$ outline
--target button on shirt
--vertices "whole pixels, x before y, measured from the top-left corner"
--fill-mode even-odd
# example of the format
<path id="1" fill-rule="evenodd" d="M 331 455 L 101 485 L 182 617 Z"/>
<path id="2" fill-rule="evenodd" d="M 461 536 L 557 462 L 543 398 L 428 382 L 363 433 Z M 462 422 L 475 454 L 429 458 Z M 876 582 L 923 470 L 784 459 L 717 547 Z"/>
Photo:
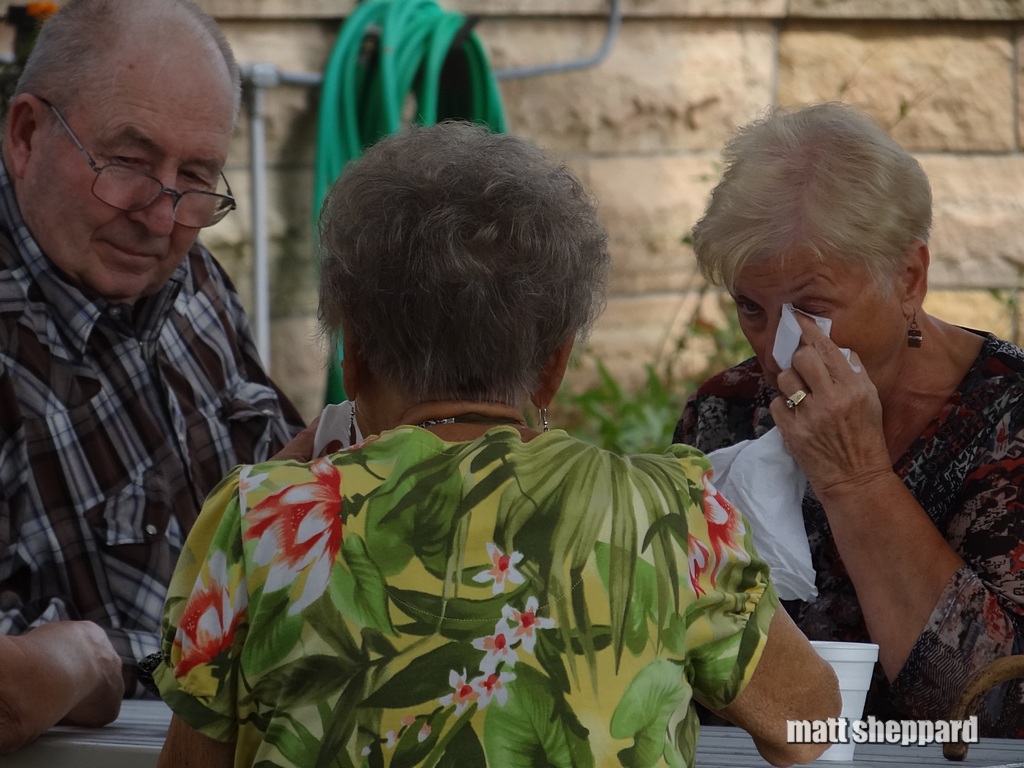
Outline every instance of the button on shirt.
<path id="1" fill-rule="evenodd" d="M 280 449 L 303 425 L 299 413 L 263 372 L 240 300 L 224 271 L 198 242 L 162 290 L 128 308 L 88 297 L 63 279 L 25 228 L 6 171 L 0 162 L 0 633 L 16 635 L 53 620 L 88 619 L 102 625 L 130 671 L 136 660 L 157 650 L 157 637 L 167 584 L 187 533 L 206 495 L 237 464 L 263 461 Z"/>

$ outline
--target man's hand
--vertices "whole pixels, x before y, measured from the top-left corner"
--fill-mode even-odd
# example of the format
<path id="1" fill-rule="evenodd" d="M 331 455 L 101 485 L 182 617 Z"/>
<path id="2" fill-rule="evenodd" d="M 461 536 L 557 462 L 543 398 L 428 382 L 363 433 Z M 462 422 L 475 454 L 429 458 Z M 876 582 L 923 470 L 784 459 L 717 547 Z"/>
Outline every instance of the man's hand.
<path id="1" fill-rule="evenodd" d="M 22 636 L 0 636 L 0 754 L 9 753 L 32 741 L 57 722 L 99 727 L 117 718 L 124 691 L 122 661 L 99 625 L 86 621 L 61 621 L 46 624 Z"/>

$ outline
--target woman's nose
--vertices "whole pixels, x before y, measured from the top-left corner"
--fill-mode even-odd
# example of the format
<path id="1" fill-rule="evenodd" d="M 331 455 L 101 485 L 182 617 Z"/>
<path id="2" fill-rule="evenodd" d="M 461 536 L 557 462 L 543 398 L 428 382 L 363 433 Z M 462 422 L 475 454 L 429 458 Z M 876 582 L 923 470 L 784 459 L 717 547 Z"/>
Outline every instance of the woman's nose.
<path id="1" fill-rule="evenodd" d="M 774 319 L 776 320 L 767 323 L 759 339 L 760 345 L 754 346 L 755 352 L 760 362 L 763 371 L 770 376 L 775 377 L 781 370 L 774 357 L 774 350 L 776 338 L 779 326 L 779 318 Z"/>

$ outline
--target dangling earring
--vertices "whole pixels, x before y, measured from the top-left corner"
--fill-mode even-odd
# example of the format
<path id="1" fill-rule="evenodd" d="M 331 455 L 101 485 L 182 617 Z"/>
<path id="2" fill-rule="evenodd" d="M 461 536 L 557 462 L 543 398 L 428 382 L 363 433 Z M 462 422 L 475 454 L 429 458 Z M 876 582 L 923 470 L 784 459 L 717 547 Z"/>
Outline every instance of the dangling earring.
<path id="1" fill-rule="evenodd" d="M 542 432 L 549 432 L 550 428 L 547 416 L 547 407 L 539 407 L 539 416 L 542 426 Z"/>
<path id="2" fill-rule="evenodd" d="M 910 348 L 919 348 L 922 346 L 923 334 L 916 322 L 916 307 L 907 333 L 907 346 Z"/>
<path id="3" fill-rule="evenodd" d="M 356 402 L 353 398 L 351 405 L 349 416 L 349 445 L 351 446 L 357 444 L 356 415 Z"/>

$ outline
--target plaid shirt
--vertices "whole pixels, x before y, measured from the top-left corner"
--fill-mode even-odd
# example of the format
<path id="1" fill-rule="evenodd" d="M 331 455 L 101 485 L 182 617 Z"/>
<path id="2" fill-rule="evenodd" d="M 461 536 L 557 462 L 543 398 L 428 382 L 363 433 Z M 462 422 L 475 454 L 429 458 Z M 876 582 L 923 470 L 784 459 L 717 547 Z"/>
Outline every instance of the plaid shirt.
<path id="1" fill-rule="evenodd" d="M 303 425 L 299 413 L 263 372 L 240 300 L 224 271 L 198 242 L 162 290 L 129 308 L 91 299 L 65 281 L 40 250 L 21 218 L 7 173 L 0 162 L 0 633 L 16 635 L 47 621 L 84 618 L 102 625 L 126 664 L 126 679 L 133 689 L 135 660 L 157 650 L 162 608 L 173 567 L 206 495 L 236 464 L 262 461 L 272 455 Z"/>

